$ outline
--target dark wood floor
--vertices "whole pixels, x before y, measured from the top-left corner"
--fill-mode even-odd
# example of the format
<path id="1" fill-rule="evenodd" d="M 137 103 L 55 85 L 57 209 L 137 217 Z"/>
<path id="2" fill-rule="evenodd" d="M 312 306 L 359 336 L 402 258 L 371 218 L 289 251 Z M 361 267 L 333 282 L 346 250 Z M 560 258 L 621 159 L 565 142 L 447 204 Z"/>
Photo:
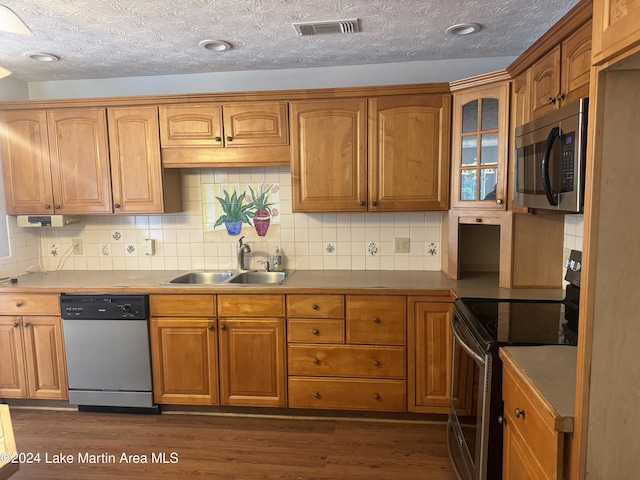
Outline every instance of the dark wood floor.
<path id="1" fill-rule="evenodd" d="M 13 408 L 11 412 L 18 450 L 23 453 L 40 454 L 39 463 L 23 464 L 11 480 L 43 479 L 206 479 L 253 480 L 455 480 L 447 451 L 444 424 L 368 421 L 351 421 L 347 419 L 327 419 L 273 418 L 171 414 L 155 415 L 136 415 L 21 409 Z M 125 462 L 122 456 L 139 455 L 138 461 L 146 459 L 148 463 Z M 44 463 L 60 459 L 66 455 L 71 455 L 72 464 Z M 164 452 L 166 463 L 156 463 Z M 85 463 L 98 460 L 103 463 Z"/>

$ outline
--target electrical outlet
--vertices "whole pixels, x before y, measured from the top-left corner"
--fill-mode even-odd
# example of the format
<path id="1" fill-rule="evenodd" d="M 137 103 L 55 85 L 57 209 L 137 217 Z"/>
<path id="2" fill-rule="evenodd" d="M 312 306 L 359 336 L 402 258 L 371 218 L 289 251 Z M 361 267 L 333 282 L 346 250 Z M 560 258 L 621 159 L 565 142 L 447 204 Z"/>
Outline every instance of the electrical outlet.
<path id="1" fill-rule="evenodd" d="M 73 255 L 82 255 L 84 254 L 83 245 L 83 240 L 79 238 L 76 238 L 72 239 L 72 245 L 74 246 Z"/>
<path id="2" fill-rule="evenodd" d="M 394 243 L 394 253 L 409 253 L 410 251 L 410 238 L 404 238 L 396 237 Z"/>

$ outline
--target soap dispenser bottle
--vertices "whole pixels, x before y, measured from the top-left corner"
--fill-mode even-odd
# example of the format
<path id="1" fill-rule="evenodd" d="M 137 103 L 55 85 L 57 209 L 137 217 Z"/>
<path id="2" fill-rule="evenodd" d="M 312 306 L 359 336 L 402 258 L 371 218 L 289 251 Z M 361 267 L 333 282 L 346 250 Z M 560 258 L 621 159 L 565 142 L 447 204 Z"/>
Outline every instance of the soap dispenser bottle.
<path id="1" fill-rule="evenodd" d="M 283 257 L 280 251 L 279 247 L 276 247 L 272 259 L 272 265 L 273 271 L 280 272 L 284 271 L 283 270 Z"/>

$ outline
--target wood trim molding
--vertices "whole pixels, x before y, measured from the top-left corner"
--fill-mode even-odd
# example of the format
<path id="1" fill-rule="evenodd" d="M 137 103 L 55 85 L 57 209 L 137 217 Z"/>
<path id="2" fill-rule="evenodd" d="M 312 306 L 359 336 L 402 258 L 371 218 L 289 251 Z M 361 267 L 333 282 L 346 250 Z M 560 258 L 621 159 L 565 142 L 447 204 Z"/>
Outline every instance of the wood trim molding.
<path id="1" fill-rule="evenodd" d="M 507 71 L 503 69 L 498 71 L 454 81 L 450 82 L 449 85 L 452 92 L 464 89 L 480 86 L 485 86 L 492 83 L 511 80 L 511 77 Z"/>
<path id="2" fill-rule="evenodd" d="M 583 25 L 591 19 L 593 14 L 593 0 L 582 0 L 570 10 L 570 11 L 555 24 L 541 37 L 512 63 L 506 69 L 513 78 L 517 77 L 539 59 Z"/>

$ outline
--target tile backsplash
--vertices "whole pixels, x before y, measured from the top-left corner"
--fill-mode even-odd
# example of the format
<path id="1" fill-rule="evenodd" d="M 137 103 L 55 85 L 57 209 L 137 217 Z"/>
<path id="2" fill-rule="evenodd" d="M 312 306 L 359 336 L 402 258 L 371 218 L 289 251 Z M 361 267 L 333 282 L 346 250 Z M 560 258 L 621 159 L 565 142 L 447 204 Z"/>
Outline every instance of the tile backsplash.
<path id="1" fill-rule="evenodd" d="M 163 215 L 129 215 L 83 216 L 81 224 L 58 228 L 33 229 L 39 234 L 43 266 L 48 270 L 171 270 L 224 269 L 236 267 L 236 244 L 241 235 L 252 250 L 246 257 L 250 268 L 264 268 L 257 261 L 270 260 L 275 248 L 279 246 L 284 256 L 285 268 L 322 270 L 327 269 L 356 270 L 441 270 L 440 248 L 442 216 L 440 212 L 364 213 L 292 213 L 291 170 L 287 167 L 264 168 L 192 169 L 182 171 L 183 212 Z M 263 237 L 252 226 L 244 225 L 240 235 L 231 236 L 221 226 L 211 232 L 211 226 L 206 224 L 207 201 L 203 202 L 203 186 L 219 185 L 260 184 L 278 184 L 280 223 L 274 222 Z M 409 253 L 395 253 L 395 238 L 409 239 Z M 155 240 L 155 255 L 144 254 L 145 239 Z M 73 242 L 78 239 L 82 241 L 82 254 L 74 255 Z"/>

